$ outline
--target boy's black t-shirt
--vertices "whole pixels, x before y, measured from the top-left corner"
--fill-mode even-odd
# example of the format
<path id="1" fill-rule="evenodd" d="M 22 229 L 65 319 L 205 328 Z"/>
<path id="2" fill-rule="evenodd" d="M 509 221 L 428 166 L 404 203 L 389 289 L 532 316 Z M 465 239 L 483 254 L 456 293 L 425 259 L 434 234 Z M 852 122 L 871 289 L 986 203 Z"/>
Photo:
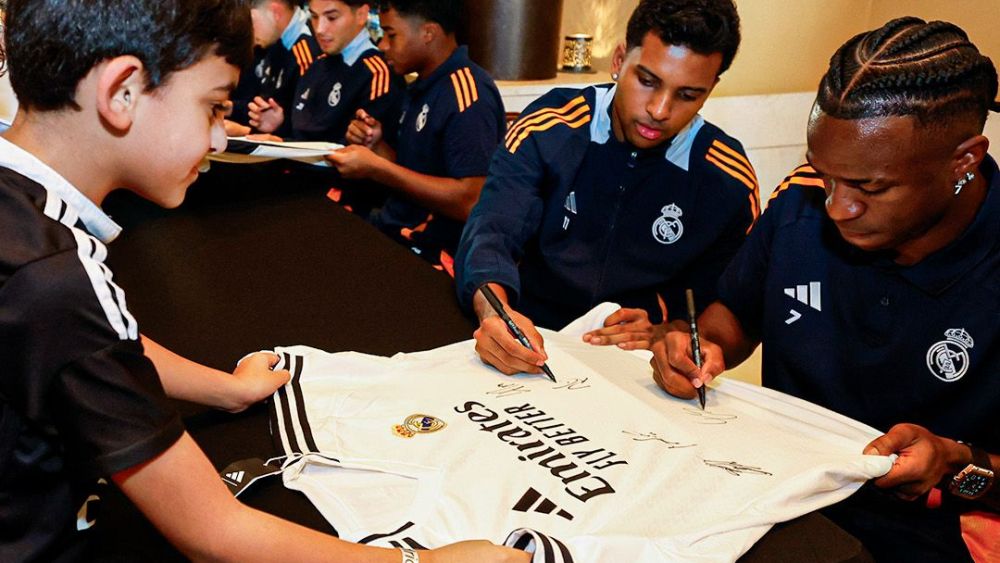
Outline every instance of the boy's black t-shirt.
<path id="1" fill-rule="evenodd" d="M 103 242 L 114 238 L 120 229 L 96 206 L 50 168 L 16 146 L 0 138 L 0 241 L 0 340 L 0 561 L 44 560 L 75 560 L 83 557 L 85 545 L 78 531 L 77 515 L 95 481 L 150 460 L 171 446 L 184 433 L 183 425 L 165 395 L 156 370 L 143 352 L 135 319 L 129 314 L 122 290 L 112 282 L 111 272 L 103 262 L 107 252 Z"/>

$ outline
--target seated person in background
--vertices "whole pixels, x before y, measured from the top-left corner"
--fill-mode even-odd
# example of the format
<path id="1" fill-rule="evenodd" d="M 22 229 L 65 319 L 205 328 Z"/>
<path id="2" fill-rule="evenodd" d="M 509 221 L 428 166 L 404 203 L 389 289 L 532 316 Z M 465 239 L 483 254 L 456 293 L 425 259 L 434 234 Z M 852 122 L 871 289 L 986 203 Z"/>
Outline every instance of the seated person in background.
<path id="1" fill-rule="evenodd" d="M 97 477 L 109 476 L 172 543 L 193 560 L 255 561 L 259 560 L 400 562 L 400 550 L 356 545 L 287 522 L 244 506 L 231 495 L 206 457 L 187 434 L 167 395 L 237 411 L 270 394 L 289 379 L 288 371 L 270 371 L 277 358 L 264 352 L 247 357 L 231 376 L 181 358 L 141 336 L 123 295 L 103 261 L 120 229 L 98 206 L 110 191 L 123 186 L 165 207 L 179 205 L 206 152 L 224 150 L 223 106 L 241 68 L 251 57 L 251 22 L 239 0 L 9 0 L 6 14 L 11 82 L 21 104 L 13 125 L 0 139 L 0 351 L 0 561 L 88 561 L 85 533 L 77 531 L 77 513 Z M 473 541 L 423 553 L 422 561 L 528 561 L 528 554 Z"/>
<path id="2" fill-rule="evenodd" d="M 228 134 L 241 137 L 252 132 L 249 114 L 250 104 L 258 97 L 264 102 L 290 111 L 293 103 L 297 82 L 322 53 L 308 25 L 308 16 L 297 0 L 251 0 L 249 4 L 254 30 L 255 55 L 253 62 L 242 70 L 240 80 L 232 97 L 233 107 L 226 125 Z M 280 135 L 287 134 L 291 125 L 267 132 Z"/>
<path id="3" fill-rule="evenodd" d="M 756 228 L 719 282 L 719 299 L 699 316 L 703 367 L 693 365 L 688 333 L 675 329 L 654 346 L 655 382 L 674 396 L 689 397 L 726 368 L 744 360 L 758 343 L 763 343 L 763 384 L 834 410 L 888 432 L 867 446 L 866 453 L 900 456 L 890 472 L 843 503 L 826 510 L 828 516 L 862 541 L 878 561 L 968 561 L 970 554 L 961 534 L 993 519 L 982 560 L 997 561 L 1000 496 L 997 485 L 976 501 L 959 498 L 989 480 L 980 469 L 950 485 L 971 464 L 983 470 L 1000 469 L 1000 174 L 982 133 L 989 109 L 996 110 L 997 74 L 993 64 L 953 24 L 902 17 L 849 40 L 835 53 L 822 80 L 808 126 L 808 161 L 780 185 Z"/>
<path id="4" fill-rule="evenodd" d="M 372 214 L 371 220 L 381 230 L 440 268 L 452 271 L 452 261 L 464 221 L 478 198 L 492 154 L 502 139 L 505 128 L 504 111 L 498 90 L 487 73 L 468 58 L 467 49 L 456 44 L 455 31 L 462 12 L 462 0 L 391 0 L 382 3 L 380 22 L 385 34 L 381 44 L 391 68 L 398 74 L 417 73 L 417 80 L 408 86 L 395 150 L 386 142 L 383 124 L 361 110 L 348 132 L 348 141 L 354 144 L 327 157 L 344 177 L 372 180 L 387 187 L 391 193 L 383 208 Z"/>
<path id="5" fill-rule="evenodd" d="M 323 53 L 298 81 L 290 115 L 291 129 L 286 137 L 296 140 L 344 143 L 347 129 L 359 108 L 382 122 L 395 126 L 398 120 L 403 96 L 404 80 L 391 72 L 383 57 L 371 40 L 367 28 L 370 0 L 309 0 L 309 16 L 313 31 Z M 261 133 L 275 133 L 290 116 L 281 105 L 258 98 L 251 104 L 250 121 Z"/>
<path id="6" fill-rule="evenodd" d="M 347 129 L 359 109 L 385 124 L 384 136 L 394 142 L 398 125 L 405 84 L 403 78 L 392 73 L 381 53 L 371 41 L 367 28 L 370 1 L 348 0 L 310 0 L 309 15 L 313 31 L 323 53 L 298 82 L 294 104 L 289 114 L 281 105 L 258 98 L 250 104 L 250 121 L 260 132 L 269 133 L 286 130 L 285 140 L 335 142 L 344 144 Z M 385 190 L 369 181 L 344 179 L 333 169 L 280 160 L 258 168 L 261 174 L 256 181 L 270 184 L 271 189 L 293 183 L 298 187 L 318 188 L 346 208 L 367 217 L 371 210 L 381 206 L 385 200 Z M 290 120 L 290 129 L 282 126 Z"/>
<path id="7" fill-rule="evenodd" d="M 626 42 L 614 51 L 611 74 L 617 83 L 576 90 L 555 89 L 529 106 L 507 134 L 505 146 L 496 151 L 483 193 L 464 230 L 456 264 L 458 298 L 480 318 L 480 329 L 474 333 L 481 358 L 506 373 L 536 372 L 545 359 L 542 339 L 533 324 L 558 329 L 602 301 L 614 301 L 625 307 L 608 317 L 604 328 L 584 335 L 587 342 L 632 348 L 649 347 L 654 325 L 686 316 L 684 289 L 690 287 L 705 304 L 714 299 L 716 280 L 753 225 L 759 207 L 757 180 L 740 144 L 697 114 L 735 55 L 740 40 L 738 15 L 732 0 L 642 0 L 629 19 Z M 535 352 L 516 342 L 477 289 L 487 282 L 512 308 L 512 316 L 529 337 Z"/>

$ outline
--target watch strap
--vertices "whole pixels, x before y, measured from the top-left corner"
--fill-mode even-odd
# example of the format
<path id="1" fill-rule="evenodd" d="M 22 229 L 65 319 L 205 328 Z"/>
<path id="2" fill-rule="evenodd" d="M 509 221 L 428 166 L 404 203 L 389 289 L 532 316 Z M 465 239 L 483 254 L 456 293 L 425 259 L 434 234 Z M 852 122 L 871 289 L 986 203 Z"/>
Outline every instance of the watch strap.
<path id="1" fill-rule="evenodd" d="M 973 445 L 962 442 L 970 448 L 972 455 L 972 464 L 982 469 L 994 471 L 991 459 L 988 453 L 983 449 Z"/>

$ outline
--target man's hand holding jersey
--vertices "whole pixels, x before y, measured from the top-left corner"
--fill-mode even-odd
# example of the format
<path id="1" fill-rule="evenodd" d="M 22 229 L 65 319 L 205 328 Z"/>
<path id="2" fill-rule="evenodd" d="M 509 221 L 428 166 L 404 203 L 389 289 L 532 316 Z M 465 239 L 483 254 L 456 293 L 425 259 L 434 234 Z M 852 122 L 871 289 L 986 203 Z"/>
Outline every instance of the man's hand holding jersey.
<path id="1" fill-rule="evenodd" d="M 583 341 L 595 345 L 614 345 L 626 350 L 649 349 L 657 338 L 661 336 L 665 329 L 664 325 L 655 325 L 650 322 L 648 314 L 644 309 L 628 308 L 621 308 L 606 318 L 602 328 L 590 331 L 583 335 Z"/>

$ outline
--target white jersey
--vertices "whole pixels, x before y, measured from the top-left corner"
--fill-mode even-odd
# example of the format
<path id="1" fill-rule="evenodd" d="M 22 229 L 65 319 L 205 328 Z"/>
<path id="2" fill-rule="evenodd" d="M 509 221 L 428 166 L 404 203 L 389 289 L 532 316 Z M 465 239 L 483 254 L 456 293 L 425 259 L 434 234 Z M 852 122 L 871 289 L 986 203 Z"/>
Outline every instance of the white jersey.
<path id="1" fill-rule="evenodd" d="M 739 557 L 774 524 L 843 500 L 868 479 L 885 474 L 892 465 L 887 457 L 860 455 L 864 446 L 880 432 L 816 406 L 761 387 L 725 380 L 709 390 L 707 407 L 669 397 L 653 385 L 648 361 L 612 347 L 594 347 L 566 336 L 544 331 L 549 361 L 559 383 L 534 375 L 507 377 L 479 361 L 472 340 L 423 353 L 378 357 L 349 352 L 332 354 L 301 346 L 275 349 L 294 378 L 274 395 L 272 426 L 288 460 L 283 476 L 285 486 L 305 493 L 345 540 L 384 546 L 436 547 L 459 540 L 483 538 L 533 550 L 535 562 L 730 561 Z"/>

